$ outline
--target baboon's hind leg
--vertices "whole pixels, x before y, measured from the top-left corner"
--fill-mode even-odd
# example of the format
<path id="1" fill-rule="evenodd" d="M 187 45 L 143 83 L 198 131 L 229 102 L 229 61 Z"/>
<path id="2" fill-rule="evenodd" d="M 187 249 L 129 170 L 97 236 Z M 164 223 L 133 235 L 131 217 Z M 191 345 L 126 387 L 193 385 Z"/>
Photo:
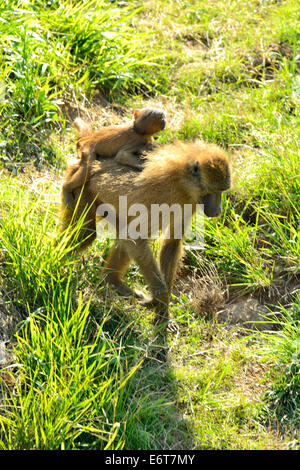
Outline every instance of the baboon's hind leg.
<path id="1" fill-rule="evenodd" d="M 133 295 L 133 291 L 124 283 L 123 277 L 129 267 L 130 263 L 130 259 L 129 255 L 127 251 L 121 242 L 116 241 L 109 253 L 108 258 L 105 265 L 107 273 L 106 277 L 106 281 L 114 287 L 120 295 L 128 297 Z"/>

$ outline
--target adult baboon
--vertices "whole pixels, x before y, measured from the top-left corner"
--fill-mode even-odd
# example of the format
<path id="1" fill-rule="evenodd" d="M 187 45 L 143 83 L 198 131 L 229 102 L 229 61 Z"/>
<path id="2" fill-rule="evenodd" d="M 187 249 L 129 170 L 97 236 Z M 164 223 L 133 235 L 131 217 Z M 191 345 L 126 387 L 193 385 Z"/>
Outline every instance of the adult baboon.
<path id="1" fill-rule="evenodd" d="M 62 216 L 64 227 L 77 220 L 88 206 L 85 218 L 85 226 L 81 231 L 82 248 L 86 248 L 96 237 L 96 217 L 97 207 L 103 204 L 110 205 L 115 209 L 116 215 L 117 233 L 120 228 L 120 220 L 124 215 L 120 209 L 120 196 L 126 197 L 128 223 L 133 219 L 129 209 L 136 203 L 143 205 L 151 215 L 151 206 L 165 204 L 170 207 L 175 204 L 184 209 L 184 205 L 191 205 L 193 213 L 197 203 L 203 204 L 205 216 L 212 217 L 218 216 L 221 212 L 221 193 L 230 188 L 231 176 L 229 160 L 225 152 L 216 145 L 196 142 L 192 143 L 177 143 L 163 146 L 148 155 L 143 171 L 139 173 L 128 168 L 125 172 L 114 160 L 96 161 L 90 164 L 89 179 L 82 191 L 76 190 L 77 207 L 74 213 L 64 206 Z M 148 238 L 121 238 L 119 232 L 106 262 L 107 281 L 116 288 L 119 293 L 126 296 L 133 295 L 132 291 L 123 280 L 131 261 L 136 262 L 152 294 L 148 298 L 137 292 L 137 297 L 141 303 L 155 305 L 157 322 L 165 322 L 168 318 L 168 306 L 178 263 L 182 250 L 182 238 L 175 237 L 177 220 L 173 217 L 170 221 L 169 234 L 163 241 L 158 265 L 154 259 Z M 146 220 L 148 233 L 150 233 L 151 216 Z M 179 220 L 179 224 L 184 222 Z"/>

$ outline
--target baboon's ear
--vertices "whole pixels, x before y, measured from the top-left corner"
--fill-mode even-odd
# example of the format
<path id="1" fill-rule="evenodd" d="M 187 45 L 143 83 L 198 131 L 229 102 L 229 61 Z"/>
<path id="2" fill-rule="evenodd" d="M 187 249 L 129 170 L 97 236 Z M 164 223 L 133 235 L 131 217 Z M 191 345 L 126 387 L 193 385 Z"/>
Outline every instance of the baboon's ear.
<path id="1" fill-rule="evenodd" d="M 191 172 L 193 176 L 198 177 L 200 176 L 201 172 L 200 165 L 198 161 L 194 162 L 196 163 L 193 163 L 190 169 Z"/>

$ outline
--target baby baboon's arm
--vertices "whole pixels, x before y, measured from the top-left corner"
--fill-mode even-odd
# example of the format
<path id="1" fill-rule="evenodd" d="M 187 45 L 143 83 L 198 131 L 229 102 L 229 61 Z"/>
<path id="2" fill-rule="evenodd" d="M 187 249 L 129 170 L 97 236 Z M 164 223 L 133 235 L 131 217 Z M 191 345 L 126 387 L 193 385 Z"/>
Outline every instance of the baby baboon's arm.
<path id="1" fill-rule="evenodd" d="M 128 166 L 135 169 L 142 170 L 143 166 L 142 161 L 137 154 L 138 150 L 139 150 L 138 147 L 134 148 L 130 147 L 132 148 L 122 149 L 118 151 L 115 158 L 117 162 L 123 165 Z"/>

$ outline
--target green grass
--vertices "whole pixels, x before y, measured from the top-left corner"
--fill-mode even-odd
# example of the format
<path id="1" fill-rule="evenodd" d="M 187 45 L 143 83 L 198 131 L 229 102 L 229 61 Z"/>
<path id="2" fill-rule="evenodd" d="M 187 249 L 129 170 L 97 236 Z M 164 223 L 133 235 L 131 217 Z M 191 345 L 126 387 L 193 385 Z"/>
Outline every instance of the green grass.
<path id="1" fill-rule="evenodd" d="M 55 244 L 54 219 L 55 204 L 45 210 L 44 201 L 27 187 L 19 185 L 14 178 L 1 179 L 2 213 L 4 217 L 0 224 L 2 253 L 1 264 L 5 273 L 1 283 L 14 291 L 14 302 L 19 312 L 19 319 L 12 351 L 15 356 L 15 365 L 3 369 L 5 379 L 1 384 L 3 408 L 7 411 L 0 416 L 1 430 L 0 448 L 37 449 L 66 449 L 81 448 L 114 449 L 123 448 L 125 441 L 125 429 L 134 423 L 144 411 L 142 396 L 137 403 L 131 396 L 132 376 L 140 365 L 143 354 L 139 353 L 136 347 L 125 347 L 131 335 L 126 339 L 126 331 L 130 326 L 105 326 L 111 314 L 111 307 L 98 306 L 98 316 L 91 315 L 91 295 L 84 294 L 84 285 L 74 273 L 78 268 L 78 258 L 70 255 L 70 236 L 65 236 Z M 6 386 L 8 375 L 15 383 L 13 391 Z M 157 405 L 152 399 L 152 408 Z"/>
<path id="2" fill-rule="evenodd" d="M 140 8 L 133 9 L 126 7 L 109 8 L 104 0 L 96 2 L 48 2 L 46 6 L 41 2 L 10 1 L 0 9 L 1 16 L 0 31 L 2 43 L 0 80 L 3 89 L 1 131 L 3 138 L 1 147 L 4 157 L 17 161 L 28 159 L 42 163 L 46 160 L 53 164 L 55 159 L 51 145 L 40 148 L 40 140 L 48 137 L 51 129 L 65 130 L 65 122 L 61 107 L 68 102 L 84 98 L 94 90 L 102 90 L 111 97 L 117 92 L 126 94 L 130 89 L 151 88 L 155 82 L 148 70 L 152 65 L 151 60 L 135 53 L 137 43 L 142 40 L 143 35 L 137 34 L 133 36 L 130 27 L 131 18 Z"/>
<path id="3" fill-rule="evenodd" d="M 52 304 L 40 311 L 30 312 L 16 335 L 17 361 L 19 365 L 18 380 L 13 393 L 4 393 L 4 403 L 7 413 L 1 420 L 2 435 L 1 448 L 36 449 L 62 449 L 85 448 L 115 449 L 122 448 L 124 444 L 122 425 L 118 420 L 118 409 L 126 406 L 126 397 L 122 390 L 135 371 L 135 367 L 125 370 L 121 360 L 122 350 L 120 343 L 104 334 L 102 325 L 98 325 L 98 332 L 91 337 L 89 322 L 89 304 L 84 304 L 80 298 L 76 309 L 71 303 L 69 290 L 60 288 L 61 298 L 55 298 Z"/>
<path id="4" fill-rule="evenodd" d="M 0 266 L 0 341 L 6 341 L 7 360 L 1 366 L 0 448 L 11 449 L 299 449 L 299 263 L 300 175 L 299 142 L 300 65 L 299 58 L 300 26 L 299 6 L 297 0 L 232 2 L 216 0 L 126 2 L 54 0 L 46 3 L 8 0 L 0 5 L 0 34 L 2 47 L 0 55 Z M 99 125 L 107 120 L 121 122 L 132 114 L 132 108 L 160 104 L 167 110 L 168 126 L 158 137 L 159 143 L 198 138 L 224 146 L 232 156 L 233 188 L 223 200 L 223 215 L 216 220 L 205 219 L 205 246 L 201 252 L 188 251 L 173 295 L 169 338 L 170 362 L 165 366 L 154 359 L 156 345 L 152 323 L 153 313 L 108 291 L 100 284 L 101 267 L 111 242 L 99 239 L 84 257 L 71 255 L 67 238 L 58 238 L 57 218 L 62 169 L 74 151 L 73 118 L 80 114 Z M 253 331 L 248 324 L 223 324 L 214 312 L 242 300 L 255 299 L 271 312 L 264 320 L 271 330 Z M 134 266 L 127 277 L 131 286 L 144 282 Z M 5 312 L 12 319 L 13 333 L 9 333 L 1 319 Z"/>
<path id="5" fill-rule="evenodd" d="M 269 410 L 271 409 L 281 431 L 290 433 L 292 440 L 292 446 L 298 448 L 299 422 L 300 391 L 299 374 L 300 334 L 299 323 L 300 319 L 299 298 L 299 292 L 295 294 L 293 302 L 289 306 L 279 308 L 278 317 L 274 322 L 279 331 L 274 332 L 270 332 L 263 335 L 265 343 L 265 355 L 273 361 L 275 365 L 274 370 L 269 372 L 274 384 L 267 394 L 268 406 L 264 417 L 266 420 L 270 419 Z"/>

